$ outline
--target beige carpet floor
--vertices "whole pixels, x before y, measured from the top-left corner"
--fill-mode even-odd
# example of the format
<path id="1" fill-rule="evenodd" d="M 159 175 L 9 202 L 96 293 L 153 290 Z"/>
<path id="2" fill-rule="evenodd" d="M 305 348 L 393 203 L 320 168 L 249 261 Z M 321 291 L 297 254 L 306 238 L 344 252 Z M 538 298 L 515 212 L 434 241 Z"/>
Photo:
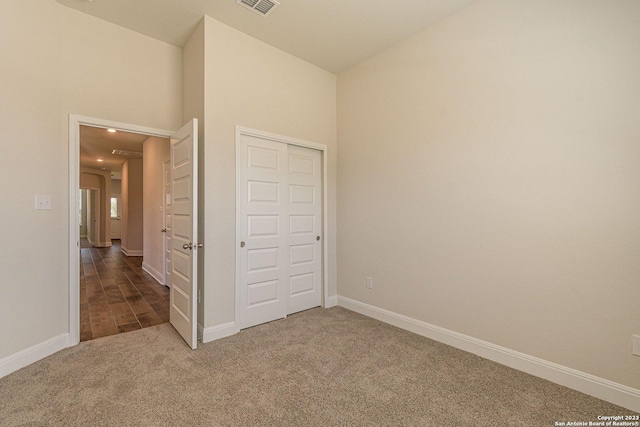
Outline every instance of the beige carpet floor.
<path id="1" fill-rule="evenodd" d="M 274 322 L 249 329 L 231 337 L 202 345 L 195 352 L 189 349 L 169 324 L 81 343 L 25 368 L 0 380 L 0 426 L 9 426 L 443 426 L 553 426 L 555 421 L 596 421 L 598 415 L 619 415 L 633 412 L 340 308 L 311 310 Z"/>

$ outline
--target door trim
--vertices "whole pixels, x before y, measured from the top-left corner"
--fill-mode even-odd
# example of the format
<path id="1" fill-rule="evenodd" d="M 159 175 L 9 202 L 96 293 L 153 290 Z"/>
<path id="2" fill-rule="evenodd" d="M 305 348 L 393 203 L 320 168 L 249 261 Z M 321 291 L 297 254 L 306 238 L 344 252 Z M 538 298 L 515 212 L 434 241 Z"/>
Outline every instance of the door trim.
<path id="1" fill-rule="evenodd" d="M 240 275 L 238 258 L 239 256 L 240 240 L 237 232 L 240 219 L 240 200 L 239 196 L 240 186 L 239 177 L 240 163 L 239 148 L 240 140 L 242 135 L 251 136 L 291 145 L 309 148 L 320 151 L 321 155 L 322 169 L 322 201 L 323 205 L 322 210 L 322 241 L 323 245 L 322 254 L 322 297 L 321 306 L 325 308 L 331 307 L 328 293 L 329 291 L 329 282 L 328 261 L 329 257 L 328 246 L 329 239 L 328 222 L 328 179 L 328 149 L 327 145 L 281 135 L 236 125 L 235 147 L 236 155 L 236 224 L 235 259 L 236 266 L 235 277 L 235 332 L 240 332 L 240 289 L 238 282 Z"/>
<path id="2" fill-rule="evenodd" d="M 80 125 L 103 128 L 113 128 L 127 132 L 135 133 L 164 138 L 170 138 L 175 132 L 164 130 L 80 115 L 70 114 L 69 119 L 69 250 L 69 346 L 76 346 L 80 340 L 80 276 L 79 272 L 80 262 L 80 254 L 79 221 L 77 213 L 80 170 L 79 160 L 80 140 Z"/>

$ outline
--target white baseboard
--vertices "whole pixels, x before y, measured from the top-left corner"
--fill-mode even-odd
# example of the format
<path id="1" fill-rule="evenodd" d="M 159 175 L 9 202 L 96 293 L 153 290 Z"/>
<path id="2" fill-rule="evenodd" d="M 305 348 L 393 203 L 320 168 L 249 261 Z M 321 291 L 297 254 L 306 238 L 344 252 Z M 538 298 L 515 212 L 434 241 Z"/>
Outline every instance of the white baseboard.
<path id="1" fill-rule="evenodd" d="M 151 266 L 147 263 L 143 261 L 142 264 L 142 269 L 152 276 L 159 284 L 164 285 L 164 281 L 163 274 Z"/>
<path id="2" fill-rule="evenodd" d="M 213 341 L 233 335 L 236 333 L 235 322 L 226 323 L 207 328 L 203 328 L 202 325 L 198 324 L 198 331 L 200 336 L 203 343 L 205 343 Z"/>
<path id="3" fill-rule="evenodd" d="M 110 241 L 108 242 L 99 242 L 93 243 L 93 246 L 96 247 L 110 247 L 112 246 L 112 242 Z"/>
<path id="4" fill-rule="evenodd" d="M 477 355 L 504 365 L 547 380 L 640 413 L 640 390 L 636 389 L 576 370 L 484 341 L 374 306 L 344 297 L 338 295 L 338 305 L 345 308 L 381 321 Z"/>
<path id="5" fill-rule="evenodd" d="M 80 237 L 81 239 L 86 238 L 87 238 L 87 235 L 86 234 L 82 235 L 81 233 Z"/>
<path id="6" fill-rule="evenodd" d="M 49 356 L 65 348 L 69 347 L 69 334 L 65 333 L 23 350 L 10 356 L 0 359 L 0 378 L 1 378 L 44 358 Z"/>
<path id="7" fill-rule="evenodd" d="M 121 252 L 127 256 L 143 256 L 143 250 L 130 250 L 126 248 L 123 246 L 121 246 Z"/>
<path id="8" fill-rule="evenodd" d="M 330 308 L 334 307 L 338 305 L 338 296 L 336 295 L 332 295 L 334 296 L 329 296 L 325 301 L 324 308 Z"/>

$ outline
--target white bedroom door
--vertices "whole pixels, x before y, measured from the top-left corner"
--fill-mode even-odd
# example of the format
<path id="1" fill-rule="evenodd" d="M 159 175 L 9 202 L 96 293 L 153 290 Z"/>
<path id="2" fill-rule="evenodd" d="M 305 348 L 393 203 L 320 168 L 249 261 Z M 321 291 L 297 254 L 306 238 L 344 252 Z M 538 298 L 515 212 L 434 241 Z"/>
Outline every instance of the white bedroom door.
<path id="1" fill-rule="evenodd" d="M 285 317 L 289 314 L 321 305 L 322 274 L 321 235 L 322 190 L 321 155 L 317 150 L 299 147 L 251 135 L 241 134 L 238 144 L 238 272 L 237 283 L 238 289 L 239 329 L 245 328 Z"/>
<path id="2" fill-rule="evenodd" d="M 197 237 L 197 178 L 198 174 L 197 129 L 197 119 L 193 119 L 171 137 L 171 191 L 170 195 L 172 216 L 171 221 L 172 226 L 170 231 L 171 255 L 170 322 L 183 338 L 194 350 L 197 346 L 197 256 L 195 252 L 199 245 L 194 241 Z"/>

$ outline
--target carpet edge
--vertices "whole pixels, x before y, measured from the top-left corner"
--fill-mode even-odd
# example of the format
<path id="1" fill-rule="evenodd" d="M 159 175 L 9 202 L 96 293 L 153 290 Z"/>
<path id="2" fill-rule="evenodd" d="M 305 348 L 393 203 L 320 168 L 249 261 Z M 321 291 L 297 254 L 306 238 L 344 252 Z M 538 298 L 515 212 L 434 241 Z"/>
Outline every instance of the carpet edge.
<path id="1" fill-rule="evenodd" d="M 636 412 L 640 412 L 640 390 L 542 359 L 466 335 L 437 326 L 368 304 L 342 296 L 338 296 L 338 305 L 344 308 L 451 346 L 535 376 L 620 406 Z"/>

